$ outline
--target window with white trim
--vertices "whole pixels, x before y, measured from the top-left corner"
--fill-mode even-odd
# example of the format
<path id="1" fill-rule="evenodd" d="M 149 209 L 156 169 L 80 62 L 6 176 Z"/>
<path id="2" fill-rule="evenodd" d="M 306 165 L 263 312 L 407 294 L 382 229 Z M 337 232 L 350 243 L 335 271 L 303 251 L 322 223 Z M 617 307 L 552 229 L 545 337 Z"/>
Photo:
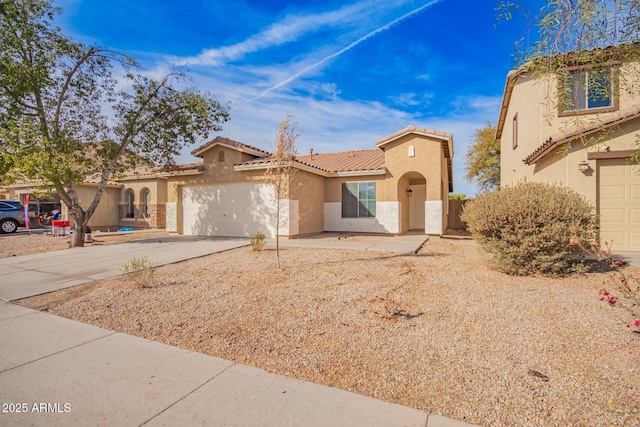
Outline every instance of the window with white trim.
<path id="1" fill-rule="evenodd" d="M 342 218 L 371 218 L 376 216 L 376 182 L 352 182 L 352 183 L 342 183 Z"/>
<path id="2" fill-rule="evenodd" d="M 569 70 L 564 77 L 561 99 L 561 112 L 568 113 L 583 112 L 588 110 L 603 109 L 609 109 L 615 107 L 614 102 L 614 71 L 609 67 L 598 67 L 596 68 L 585 68 Z"/>

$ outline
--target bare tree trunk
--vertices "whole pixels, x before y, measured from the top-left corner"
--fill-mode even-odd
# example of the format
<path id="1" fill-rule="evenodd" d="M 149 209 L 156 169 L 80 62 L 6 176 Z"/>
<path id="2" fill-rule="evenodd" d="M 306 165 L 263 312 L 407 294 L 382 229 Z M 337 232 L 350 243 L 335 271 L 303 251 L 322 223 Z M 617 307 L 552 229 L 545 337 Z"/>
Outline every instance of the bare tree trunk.
<path id="1" fill-rule="evenodd" d="M 69 210 L 69 214 L 73 220 L 73 231 L 71 241 L 71 247 L 83 247 L 85 238 L 85 232 L 88 221 L 88 215 L 83 211 L 81 207 L 75 206 Z"/>
<path id="2" fill-rule="evenodd" d="M 276 244 L 277 266 L 278 271 L 280 268 L 279 239 L 280 217 L 280 202 L 281 200 L 279 196 L 277 198 L 277 204 L 276 225 Z"/>

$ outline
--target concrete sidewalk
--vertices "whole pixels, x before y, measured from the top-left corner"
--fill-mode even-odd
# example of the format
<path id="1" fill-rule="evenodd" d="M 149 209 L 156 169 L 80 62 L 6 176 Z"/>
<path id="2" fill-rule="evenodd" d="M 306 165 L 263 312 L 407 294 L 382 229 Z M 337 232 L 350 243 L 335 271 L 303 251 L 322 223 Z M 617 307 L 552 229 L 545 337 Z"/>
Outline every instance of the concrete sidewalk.
<path id="1" fill-rule="evenodd" d="M 385 402 L 337 389 L 271 374 L 259 369 L 84 324 L 49 314 L 6 303 L 0 302 L 0 401 L 7 405 L 6 412 L 0 412 L 0 425 L 72 426 L 81 425 L 136 426 L 210 425 L 221 426 L 401 426 L 460 427 L 468 425 L 448 418 Z"/>
<path id="2" fill-rule="evenodd" d="M 105 245 L 100 245 L 25 256 L 0 259 L 0 300 L 11 301 L 115 276 L 122 275 L 121 267 L 132 258 L 147 256 L 151 264 L 158 266 L 182 261 L 249 245 L 248 239 L 240 238 L 222 238 L 187 236 L 175 236 L 149 239 Z"/>

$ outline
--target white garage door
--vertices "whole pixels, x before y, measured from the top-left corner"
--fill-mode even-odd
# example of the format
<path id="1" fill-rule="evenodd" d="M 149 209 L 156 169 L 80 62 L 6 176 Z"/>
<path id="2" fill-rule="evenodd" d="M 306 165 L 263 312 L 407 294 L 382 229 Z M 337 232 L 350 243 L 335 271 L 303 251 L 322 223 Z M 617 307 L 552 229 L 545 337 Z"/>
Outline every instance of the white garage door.
<path id="1" fill-rule="evenodd" d="M 613 250 L 640 250 L 640 166 L 623 160 L 609 160 L 607 161 L 598 161 L 600 183 L 599 188 L 599 207 L 601 226 L 601 237 L 603 241 L 613 242 Z"/>
<path id="2" fill-rule="evenodd" d="M 273 238 L 275 225 L 272 212 L 271 205 L 275 203 L 272 196 L 274 191 L 265 183 L 229 183 L 225 184 L 188 187 L 183 187 L 182 194 L 183 234 L 188 235 L 227 236 L 237 237 L 249 236 L 259 232 Z"/>

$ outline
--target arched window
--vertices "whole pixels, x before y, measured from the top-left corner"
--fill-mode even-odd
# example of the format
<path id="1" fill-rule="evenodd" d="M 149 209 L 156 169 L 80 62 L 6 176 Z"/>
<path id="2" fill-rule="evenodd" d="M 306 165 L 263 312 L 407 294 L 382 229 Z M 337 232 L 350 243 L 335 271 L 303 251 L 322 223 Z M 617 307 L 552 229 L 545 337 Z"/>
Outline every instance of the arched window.
<path id="1" fill-rule="evenodd" d="M 222 150 L 220 151 L 219 152 L 219 162 L 224 162 L 225 160 L 225 154 L 223 150 Z"/>
<path id="2" fill-rule="evenodd" d="M 135 214 L 135 195 L 133 190 L 132 189 L 128 189 L 125 193 L 125 199 L 127 204 L 126 209 L 126 217 L 129 218 L 134 218 Z"/>
<path id="3" fill-rule="evenodd" d="M 141 190 L 141 195 L 140 197 L 142 205 L 142 211 L 143 217 L 149 217 L 150 192 L 150 190 L 146 188 L 145 188 Z"/>

